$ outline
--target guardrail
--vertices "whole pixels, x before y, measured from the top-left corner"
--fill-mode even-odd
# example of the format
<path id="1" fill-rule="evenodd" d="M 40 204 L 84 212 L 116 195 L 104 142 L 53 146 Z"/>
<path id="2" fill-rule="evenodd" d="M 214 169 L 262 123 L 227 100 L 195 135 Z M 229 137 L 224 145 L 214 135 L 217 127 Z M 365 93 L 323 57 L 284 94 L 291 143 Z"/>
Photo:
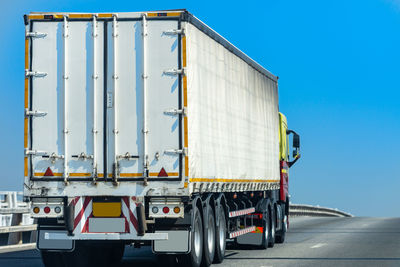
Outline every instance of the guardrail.
<path id="1" fill-rule="evenodd" d="M 290 204 L 289 209 L 289 216 L 301 216 L 322 217 L 353 217 L 353 215 L 337 210 L 339 209 L 334 209 L 323 207 L 307 205 L 297 204 Z"/>
<path id="2" fill-rule="evenodd" d="M 0 191 L 0 253 L 13 252 L 17 251 L 34 249 L 36 246 L 36 230 L 37 226 L 30 217 L 29 213 L 30 205 L 29 203 L 18 200 L 18 196 L 22 196 L 22 192 Z"/>

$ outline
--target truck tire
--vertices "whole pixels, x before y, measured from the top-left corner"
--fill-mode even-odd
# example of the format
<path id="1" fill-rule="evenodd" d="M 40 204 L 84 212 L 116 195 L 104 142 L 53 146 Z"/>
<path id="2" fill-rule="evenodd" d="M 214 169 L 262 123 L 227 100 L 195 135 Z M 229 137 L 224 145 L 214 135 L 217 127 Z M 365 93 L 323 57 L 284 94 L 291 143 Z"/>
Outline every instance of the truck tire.
<path id="1" fill-rule="evenodd" d="M 208 204 L 205 210 L 206 214 L 204 217 L 203 227 L 204 231 L 204 235 L 203 242 L 204 246 L 203 253 L 203 266 L 207 267 L 211 265 L 214 259 L 215 251 L 215 242 L 216 230 L 215 232 L 216 226 L 214 212 L 214 211 L 210 205 L 211 204 Z"/>
<path id="2" fill-rule="evenodd" d="M 202 263 L 203 249 L 203 222 L 201 214 L 199 208 L 195 205 L 194 204 L 193 211 L 193 222 L 191 236 L 191 251 L 189 254 L 182 258 L 184 266 L 196 267 L 200 267 L 201 263 Z"/>
<path id="3" fill-rule="evenodd" d="M 274 205 L 272 205 L 270 211 L 270 227 L 269 232 L 270 230 L 269 236 L 268 247 L 274 247 L 275 242 L 276 228 L 276 214 L 275 210 Z"/>
<path id="4" fill-rule="evenodd" d="M 270 220 L 270 216 L 268 208 L 267 209 L 263 214 L 262 225 L 263 229 L 261 245 L 261 249 L 266 249 L 268 248 L 269 238 L 270 240 L 269 235 L 270 231 L 268 230 L 270 229 L 269 224 Z"/>
<path id="5" fill-rule="evenodd" d="M 278 243 L 284 243 L 285 239 L 285 237 L 287 229 L 287 216 L 285 213 L 285 204 L 282 204 L 282 213 L 281 217 L 284 219 L 280 222 L 281 224 L 281 230 L 277 231 L 276 236 L 275 242 Z"/>
<path id="6" fill-rule="evenodd" d="M 65 266 L 63 259 L 63 257 L 62 252 L 52 252 L 41 250 L 41 255 L 42 261 L 45 267 L 60 267 Z"/>
<path id="7" fill-rule="evenodd" d="M 226 223 L 225 212 L 222 206 L 223 205 L 220 205 L 216 207 L 217 211 L 216 210 L 217 218 L 219 218 L 219 222 L 216 228 L 215 240 L 216 240 L 215 250 L 214 263 L 222 263 L 224 259 L 224 257 L 226 246 Z"/>

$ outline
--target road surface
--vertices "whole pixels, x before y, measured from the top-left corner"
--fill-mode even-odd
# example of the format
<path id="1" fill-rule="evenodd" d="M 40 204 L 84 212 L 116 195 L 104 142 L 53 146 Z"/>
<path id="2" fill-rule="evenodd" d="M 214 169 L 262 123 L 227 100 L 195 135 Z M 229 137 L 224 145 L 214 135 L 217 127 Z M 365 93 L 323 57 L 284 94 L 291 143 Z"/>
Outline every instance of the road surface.
<path id="1" fill-rule="evenodd" d="M 276 244 L 274 248 L 264 250 L 237 249 L 232 246 L 228 246 L 224 263 L 214 266 L 224 267 L 229 266 L 251 267 L 288 266 L 349 266 L 353 267 L 360 266 L 400 266 L 400 218 L 366 218 L 362 217 L 342 218 L 322 218 L 298 217 L 291 220 L 291 227 L 284 244 Z M 39 253 L 35 251 L 25 251 L 13 253 L 0 254 L 0 266 L 18 267 L 22 266 L 37 267 L 42 267 Z M 149 248 L 136 249 L 132 247 L 127 247 L 121 266 L 125 267 L 132 266 L 156 266 L 157 260 Z"/>

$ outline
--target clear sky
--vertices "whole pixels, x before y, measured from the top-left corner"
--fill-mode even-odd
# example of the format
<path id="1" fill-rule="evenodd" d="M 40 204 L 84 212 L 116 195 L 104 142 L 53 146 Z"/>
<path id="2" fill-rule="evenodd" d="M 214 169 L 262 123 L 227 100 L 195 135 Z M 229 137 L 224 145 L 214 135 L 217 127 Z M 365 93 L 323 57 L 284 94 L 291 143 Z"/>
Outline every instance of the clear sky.
<path id="1" fill-rule="evenodd" d="M 23 99 L 24 77 L 24 26 L 22 16 L 31 11 L 122 12 L 183 8 L 187 9 L 273 73 L 279 76 L 280 110 L 287 115 L 290 127 L 301 133 L 302 158 L 290 171 L 290 190 L 292 202 L 318 205 L 336 208 L 361 216 L 400 216 L 400 177 L 399 173 L 400 135 L 400 0 L 326 1 L 207 1 L 111 1 L 107 0 L 75 1 L 14 0 L 1 2 L 0 45 L 0 190 L 22 190 L 23 170 Z"/>

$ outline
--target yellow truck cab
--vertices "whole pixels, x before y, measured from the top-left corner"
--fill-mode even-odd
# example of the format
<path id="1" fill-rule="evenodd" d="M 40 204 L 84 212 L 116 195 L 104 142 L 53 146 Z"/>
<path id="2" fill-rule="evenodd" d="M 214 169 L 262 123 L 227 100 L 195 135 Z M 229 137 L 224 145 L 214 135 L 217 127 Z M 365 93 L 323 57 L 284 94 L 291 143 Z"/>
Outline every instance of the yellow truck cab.
<path id="1" fill-rule="evenodd" d="M 279 153 L 280 161 L 280 201 L 284 203 L 285 209 L 285 217 L 284 219 L 286 227 L 288 226 L 289 202 L 289 190 L 288 186 L 289 182 L 289 169 L 300 157 L 300 138 L 298 134 L 294 131 L 288 129 L 287 119 L 285 115 L 279 112 L 279 137 L 280 155 Z M 289 135 L 293 133 L 293 143 L 292 145 L 293 149 L 293 159 L 294 160 L 290 161 L 289 145 Z"/>

